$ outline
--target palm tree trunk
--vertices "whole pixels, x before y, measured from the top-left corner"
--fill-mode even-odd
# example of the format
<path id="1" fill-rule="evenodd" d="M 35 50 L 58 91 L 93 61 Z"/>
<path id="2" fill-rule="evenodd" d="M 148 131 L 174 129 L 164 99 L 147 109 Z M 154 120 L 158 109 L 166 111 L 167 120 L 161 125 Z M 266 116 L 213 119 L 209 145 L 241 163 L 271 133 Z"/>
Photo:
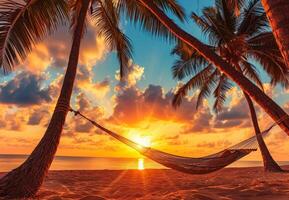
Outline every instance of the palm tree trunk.
<path id="1" fill-rule="evenodd" d="M 289 6 L 289 1 L 287 0 L 262 0 L 262 3 L 265 10 L 274 34 L 276 41 L 288 67 L 289 69 L 289 12 L 288 14 Z"/>
<path id="2" fill-rule="evenodd" d="M 287 113 L 277 104 L 271 99 L 261 90 L 251 82 L 241 73 L 237 71 L 213 51 L 197 39 L 183 30 L 169 18 L 165 14 L 165 13 L 154 4 L 152 0 L 138 0 L 141 4 L 149 10 L 154 16 L 158 18 L 161 23 L 173 34 L 179 39 L 188 45 L 194 48 L 203 56 L 213 64 L 221 71 L 227 76 L 240 86 L 240 88 L 244 91 L 270 115 L 272 119 L 276 121 L 286 118 L 279 125 L 289 136 L 289 117 Z"/>
<path id="3" fill-rule="evenodd" d="M 251 119 L 253 124 L 257 140 L 261 153 L 263 160 L 264 169 L 265 171 L 274 172 L 282 172 L 282 170 L 278 164 L 275 161 L 271 155 L 265 143 L 261 134 L 255 110 L 253 103 L 249 96 L 245 93 L 244 94 L 244 95 L 246 99 L 249 106 L 250 111 L 251 115 Z"/>
<path id="4" fill-rule="evenodd" d="M 4 176 L 0 181 L 0 196 L 6 199 L 11 198 L 33 197 L 37 192 L 41 185 L 47 173 L 56 153 L 64 123 L 65 123 L 65 119 L 69 110 L 70 100 L 72 93 L 74 80 L 76 75 L 80 47 L 86 15 L 89 5 L 90 0 L 83 0 L 82 6 L 77 21 L 76 29 L 75 30 L 67 68 L 60 96 L 58 100 L 50 122 L 46 131 L 42 139 L 32 153 L 24 163 Z"/>

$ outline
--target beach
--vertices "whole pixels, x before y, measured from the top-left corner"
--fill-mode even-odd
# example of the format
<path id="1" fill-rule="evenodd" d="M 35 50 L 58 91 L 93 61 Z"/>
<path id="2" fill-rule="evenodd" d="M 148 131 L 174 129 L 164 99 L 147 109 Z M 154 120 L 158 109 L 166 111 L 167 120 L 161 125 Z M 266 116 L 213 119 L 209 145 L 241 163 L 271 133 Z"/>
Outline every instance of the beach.
<path id="1" fill-rule="evenodd" d="M 231 199 L 238 200 L 245 199 L 264 200 L 268 199 L 288 200 L 289 196 L 289 173 L 264 173 L 261 167 L 255 167 L 251 168 L 227 168 L 211 174 L 203 175 L 191 175 L 182 173 L 167 169 L 135 170 L 90 170 L 50 171 L 40 191 L 35 199 L 48 200 L 75 199 L 86 200 L 120 199 L 129 200 L 137 199 L 142 200 L 182 200 L 188 200 L 192 199 L 197 200 L 227 200 Z M 284 167 L 285 169 L 289 169 L 289 167 Z"/>

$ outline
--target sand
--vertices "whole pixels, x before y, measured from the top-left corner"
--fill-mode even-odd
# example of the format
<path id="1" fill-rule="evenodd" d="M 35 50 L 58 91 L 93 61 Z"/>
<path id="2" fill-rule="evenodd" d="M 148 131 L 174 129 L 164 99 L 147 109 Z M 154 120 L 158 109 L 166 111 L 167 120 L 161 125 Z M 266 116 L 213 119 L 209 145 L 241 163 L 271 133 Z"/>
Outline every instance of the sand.
<path id="1" fill-rule="evenodd" d="M 274 200 L 289 200 L 289 173 L 264 173 L 261 168 L 229 168 L 207 175 L 190 175 L 181 173 L 171 170 L 137 170 L 115 171 L 108 170 L 94 171 L 50 171 L 36 199 L 47 200 L 75 199 L 86 200 L 120 199 L 127 200 L 135 199 L 144 200 L 177 200 L 181 199 L 186 200 L 225 200 L 234 199 Z"/>

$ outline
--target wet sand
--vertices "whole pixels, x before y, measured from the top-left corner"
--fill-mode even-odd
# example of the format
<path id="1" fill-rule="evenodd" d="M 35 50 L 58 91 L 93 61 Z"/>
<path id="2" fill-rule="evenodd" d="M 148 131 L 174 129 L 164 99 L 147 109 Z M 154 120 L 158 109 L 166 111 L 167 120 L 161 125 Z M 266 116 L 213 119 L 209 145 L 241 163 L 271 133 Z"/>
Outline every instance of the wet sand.
<path id="1" fill-rule="evenodd" d="M 118 199 L 129 200 L 136 199 L 143 200 L 145 199 L 150 200 L 177 200 L 181 199 L 186 200 L 227 200 L 231 199 L 238 200 L 245 199 L 264 200 L 268 199 L 289 200 L 289 173 L 264 173 L 261 168 L 229 168 L 217 172 L 206 175 L 190 175 L 181 173 L 171 170 L 139 170 L 113 171 L 109 170 L 89 171 L 51 171 L 47 177 L 43 186 L 35 199 L 48 200 L 75 199 L 88 200 Z"/>

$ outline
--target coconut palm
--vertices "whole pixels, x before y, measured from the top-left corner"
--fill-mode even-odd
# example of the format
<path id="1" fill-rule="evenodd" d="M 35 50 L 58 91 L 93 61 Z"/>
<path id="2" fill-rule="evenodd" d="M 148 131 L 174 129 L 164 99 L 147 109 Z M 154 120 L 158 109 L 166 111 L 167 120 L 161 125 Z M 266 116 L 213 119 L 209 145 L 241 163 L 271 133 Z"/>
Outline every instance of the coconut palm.
<path id="1" fill-rule="evenodd" d="M 124 2 L 134 1 L 139 7 L 143 6 L 149 10 L 168 30 L 180 40 L 189 46 L 193 48 L 203 56 L 209 61 L 215 65 L 219 70 L 232 80 L 245 92 L 258 104 L 262 107 L 265 112 L 276 122 L 281 122 L 277 124 L 289 135 L 289 115 L 276 103 L 270 98 L 259 88 L 246 78 L 242 73 L 231 67 L 229 63 L 228 63 L 219 56 L 211 49 L 205 45 L 196 38 L 188 33 L 182 29 L 161 10 L 156 3 L 158 1 L 144 0 L 121 0 Z M 282 121 L 279 120 L 282 119 Z"/>
<path id="2" fill-rule="evenodd" d="M 277 43 L 285 61 L 286 64 L 288 68 L 289 66 L 289 47 L 288 49 L 289 40 L 288 29 L 289 23 L 287 11 L 289 7 L 289 1 L 285 0 L 275 1 L 277 0 L 261 0 L 262 3 L 266 13 L 267 17 L 268 18 L 275 37 L 275 39 Z M 229 6 L 238 14 L 240 11 L 241 6 L 243 5 L 245 1 L 243 0 L 228 0 Z"/>
<path id="3" fill-rule="evenodd" d="M 90 20 L 95 24 L 98 34 L 103 35 L 107 44 L 111 50 L 115 50 L 120 63 L 120 73 L 122 77 L 125 72 L 126 65 L 132 53 L 130 41 L 121 31 L 119 27 L 121 12 L 126 11 L 128 15 L 135 16 L 136 20 L 156 35 L 161 35 L 168 39 L 173 39 L 172 35 L 167 31 L 157 19 L 144 8 L 136 8 L 128 4 L 119 6 L 115 1 L 106 0 L 70 0 L 71 22 L 71 27 L 73 34 L 73 39 L 67 67 L 60 95 L 53 113 L 51 120 L 43 137 L 37 146 L 25 162 L 17 168 L 11 171 L 0 180 L 0 196 L 7 198 L 15 198 L 30 197 L 34 196 L 40 187 L 56 153 L 64 123 L 68 112 L 75 78 L 77 71 L 78 60 L 81 43 L 87 21 Z M 44 36 L 47 31 L 56 27 L 56 21 L 65 14 L 61 7 L 65 7 L 65 1 L 51 0 L 44 1 L 38 0 L 27 0 L 20 4 L 18 0 L 13 1 L 7 0 L 6 4 L 1 4 L 0 11 L 1 20 L 0 23 L 0 51 L 2 58 L 1 66 L 7 71 L 11 70 L 16 64 L 25 59 L 26 55 L 37 41 Z M 185 17 L 182 8 L 173 0 L 160 0 L 156 3 L 161 9 L 172 11 L 181 21 Z"/>
<path id="4" fill-rule="evenodd" d="M 40 41 L 47 35 L 55 30 L 61 22 L 62 23 L 68 19 L 68 8 L 65 0 L 50 0 L 44 1 L 38 0 L 14 1 L 8 0 L 6 1 L 2 1 L 0 7 L 0 67 L 6 72 L 10 71 L 17 65 L 26 58 L 27 54 L 30 52 L 35 44 Z M 47 157 L 46 155 L 43 157 L 38 157 L 43 155 L 39 151 L 34 157 L 30 157 L 28 162 L 20 168 L 1 179 L 0 184 L 0 191 L 1 197 L 13 192 L 16 194 L 23 192 L 26 187 L 28 195 L 32 190 L 30 189 L 40 184 L 42 176 L 39 180 L 33 179 L 33 176 L 42 171 L 45 170 L 41 165 L 33 166 L 35 159 L 44 161 Z M 22 180 L 22 175 L 27 175 L 26 180 Z M 21 185 L 22 184 L 26 184 L 19 187 L 15 184 Z M 11 178 L 14 178 L 13 182 L 11 182 Z M 31 168 L 23 167 L 25 166 L 29 166 Z M 47 142 L 52 142 L 52 139 Z"/>
<path id="5" fill-rule="evenodd" d="M 263 7 L 264 7 L 271 26 L 276 40 L 280 50 L 284 58 L 288 68 L 289 68 L 289 34 L 288 30 L 289 24 L 289 19 L 288 21 L 289 15 L 288 11 L 289 7 L 289 1 L 287 0 L 277 0 L 279 1 L 273 0 L 262 0 Z"/>
<path id="6" fill-rule="evenodd" d="M 216 0 L 216 7 L 209 7 L 204 9 L 201 17 L 194 13 L 192 14 L 192 18 L 209 40 L 208 48 L 212 49 L 238 71 L 242 72 L 245 76 L 263 90 L 263 86 L 257 68 L 256 60 L 263 69 L 267 73 L 271 79 L 272 86 L 278 83 L 285 87 L 289 85 L 289 72 L 286 67 L 274 38 L 273 33 L 269 31 L 267 19 L 259 0 L 252 0 L 240 7 L 240 14 L 237 15 L 230 7 L 231 5 L 225 0 Z M 216 113 L 221 110 L 226 99 L 226 94 L 234 85 L 225 74 L 220 71 L 215 65 L 208 62 L 204 57 L 184 43 L 180 42 L 172 52 L 176 54 L 180 57 L 173 67 L 173 73 L 174 77 L 180 80 L 188 76 L 192 76 L 188 82 L 179 88 L 174 97 L 173 104 L 177 107 L 190 90 L 199 89 L 197 107 L 202 104 L 203 99 L 208 97 L 213 93 L 215 100 L 213 107 Z M 263 157 L 264 169 L 267 171 L 281 171 L 281 169 L 273 159 L 261 135 L 255 109 L 252 101 L 249 95 L 243 92 L 249 106 L 252 121 L 259 146 Z"/>

